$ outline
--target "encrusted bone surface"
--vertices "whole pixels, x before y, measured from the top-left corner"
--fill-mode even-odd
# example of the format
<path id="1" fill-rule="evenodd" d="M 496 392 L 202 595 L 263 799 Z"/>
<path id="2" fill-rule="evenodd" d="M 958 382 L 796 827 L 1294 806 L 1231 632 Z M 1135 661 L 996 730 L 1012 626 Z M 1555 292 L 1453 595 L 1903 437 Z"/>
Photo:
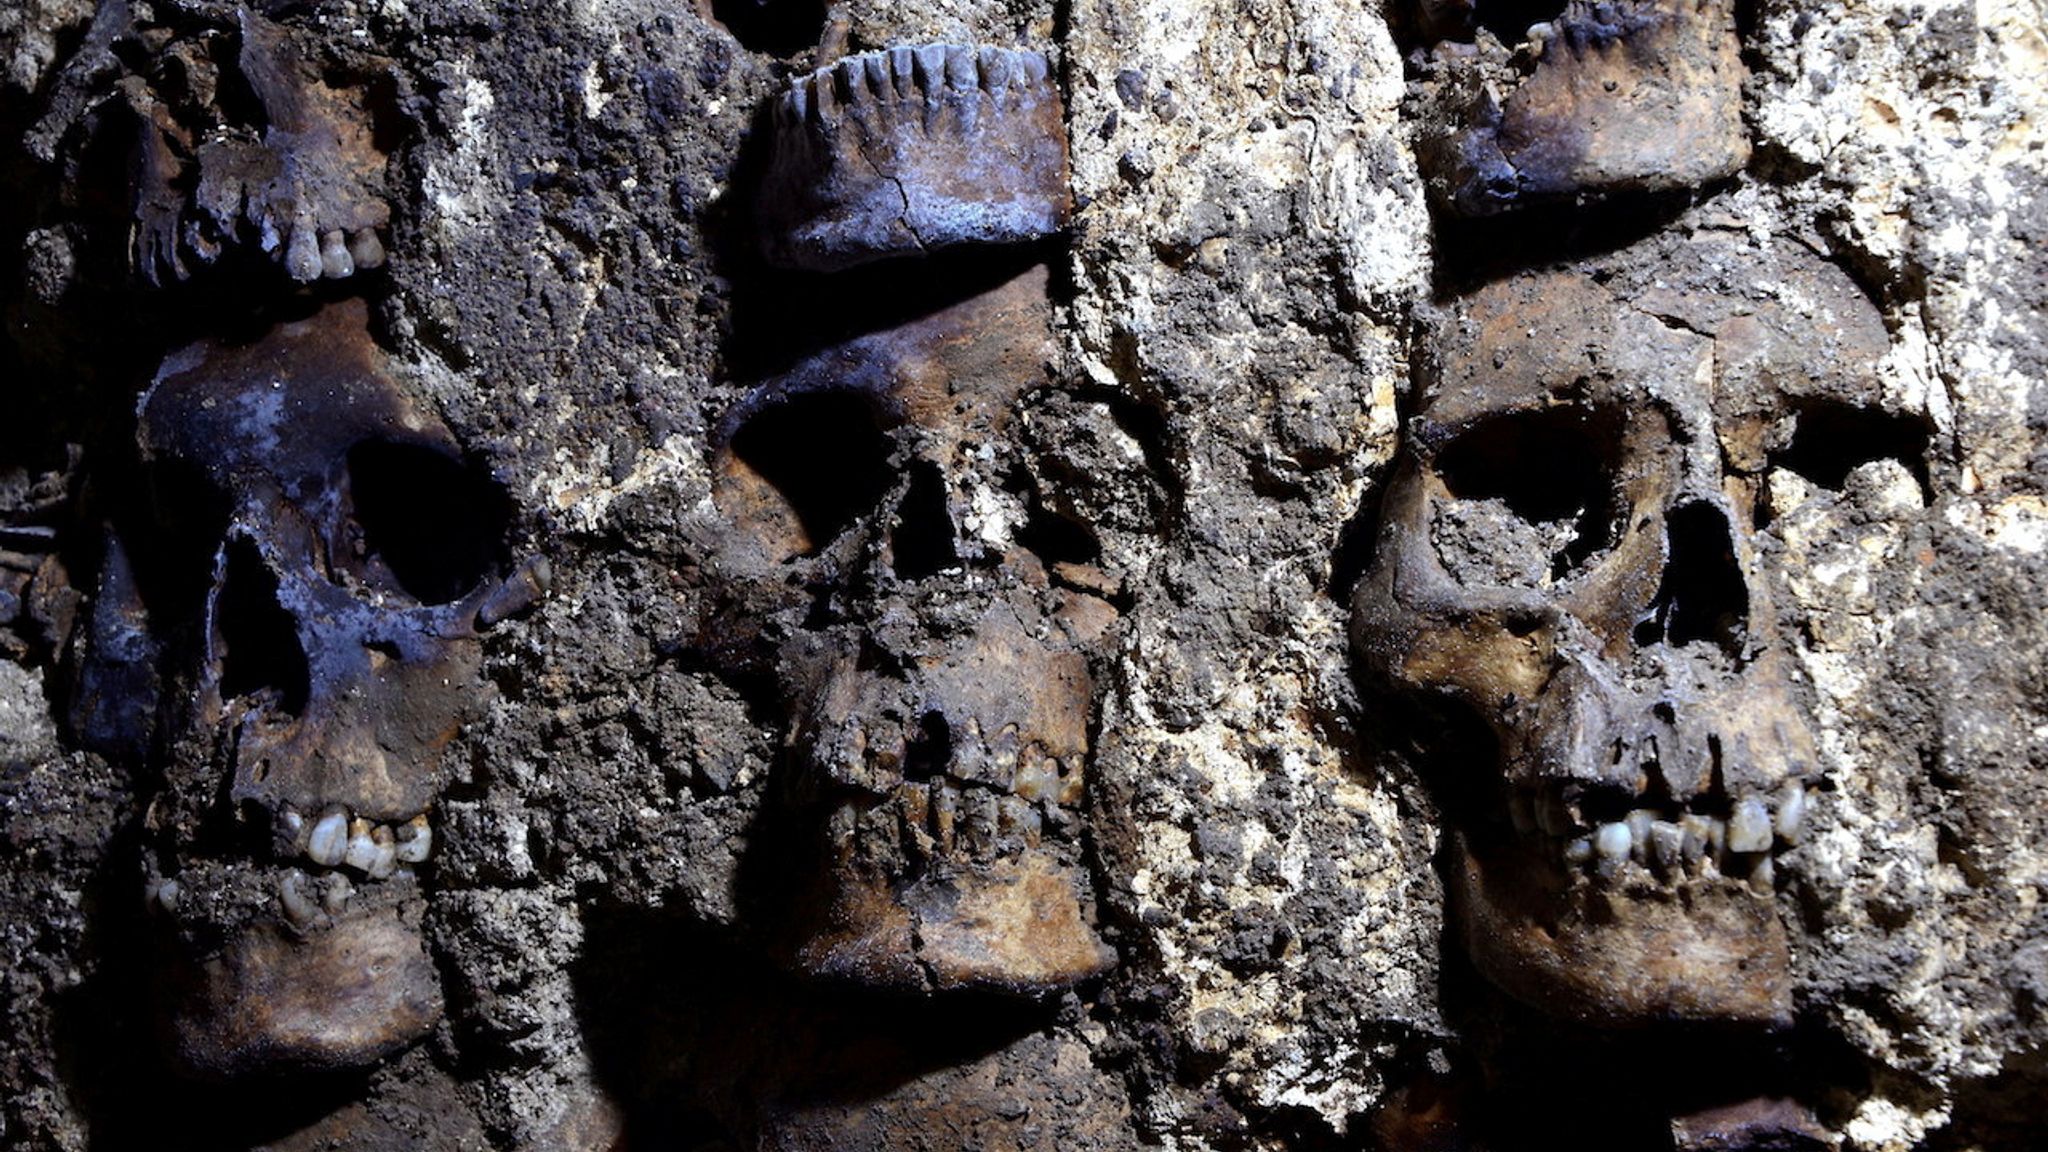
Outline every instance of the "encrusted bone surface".
<path id="1" fill-rule="evenodd" d="M 1790 1021 L 1789 943 L 1774 902 L 1823 784 L 1809 694 L 1789 651 L 1794 636 L 1753 510 L 1803 404 L 1876 405 L 1872 368 L 1887 346 L 1881 317 L 1844 274 L 1793 243 L 1707 231 L 1661 237 L 1566 268 L 1525 273 L 1481 288 L 1439 316 L 1420 408 L 1386 497 L 1376 559 L 1354 596 L 1353 643 L 1365 672 L 1394 693 L 1429 702 L 1462 734 L 1435 754 L 1459 840 L 1452 871 L 1461 936 L 1481 972 L 1503 989 L 1545 1011 L 1614 1027 L 1676 1020 L 1778 1026 Z"/>
<path id="2" fill-rule="evenodd" d="M 952 45 L 895 48 L 849 57 L 795 81 L 772 106 L 773 153 L 756 203 L 763 251 L 772 264 L 823 272 L 964 243 L 1010 243 L 1046 236 L 1064 229 L 1072 207 L 1063 105 L 1044 54 L 1028 50 Z"/>
<path id="3" fill-rule="evenodd" d="M 1117 617 L 1115 608 L 1086 586 L 1055 587 L 1046 563 L 1017 539 L 1030 512 L 1015 483 L 1019 399 L 1045 384 L 1052 350 L 1045 268 L 1037 264 L 962 301 L 813 355 L 758 388 L 729 414 L 720 430 L 713 503 L 725 519 L 714 553 L 744 611 L 725 608 L 706 628 L 772 671 L 784 697 L 791 804 L 804 828 L 780 863 L 791 872 L 792 964 L 805 973 L 898 990 L 988 989 L 1034 996 L 1103 973 L 1114 957 L 1095 932 L 1077 808 L 1085 781 L 1093 687 L 1087 656 Z M 871 502 L 842 516 L 817 515 L 803 480 L 840 441 L 865 445 L 875 459 L 836 470 L 878 475 Z M 817 613 L 790 592 L 833 588 L 831 609 Z M 829 422 L 802 432 L 794 416 L 823 410 Z M 836 591 L 856 582 L 876 590 L 871 604 Z M 800 439 L 802 452 L 761 441 L 779 434 Z M 908 538 L 912 527 L 926 535 L 924 562 Z"/>
<path id="4" fill-rule="evenodd" d="M 365 1066 L 418 1040 L 440 1019 L 443 1008 L 439 979 L 419 933 L 418 908 L 381 907 L 348 913 L 308 930 L 263 924 L 239 933 L 218 951 L 195 958 L 174 942 L 160 969 L 171 1056 L 188 1072 L 208 1078 L 233 1078 L 259 1069 L 267 1073 L 329 1070 Z"/>
<path id="5" fill-rule="evenodd" d="M 137 437 L 159 518 L 147 567 L 127 564 L 118 540 L 111 546 L 87 662 L 119 670 L 156 655 L 166 706 L 109 715 L 92 738 L 112 755 L 156 761 L 164 783 L 150 805 L 147 902 L 158 915 L 172 973 L 159 1001 L 174 1059 L 207 1076 L 228 1077 L 362 1066 L 420 1038 L 442 1011 L 436 972 L 425 955 L 416 869 L 431 862 L 443 749 L 488 700 L 480 632 L 544 593 L 547 567 L 533 560 L 504 575 L 501 492 L 467 463 L 451 431 L 399 383 L 371 338 L 364 303 L 351 299 L 275 327 L 251 343 L 205 342 L 172 353 L 138 406 Z M 87 682 L 128 683 L 88 672 Z"/>
<path id="6" fill-rule="evenodd" d="M 239 13 L 239 50 L 233 64 L 261 108 L 261 123 L 237 123 L 220 108 L 172 108 L 138 87 L 129 93 L 139 123 L 132 264 L 146 281 L 159 284 L 187 278 L 234 246 L 250 246 L 267 255 L 296 280 L 342 279 L 385 263 L 381 233 L 391 218 L 383 192 L 387 157 L 377 146 L 364 91 L 333 87 L 294 45 L 290 30 L 251 11 Z M 187 68 L 213 68 L 202 49 L 182 44 L 173 49 Z"/>
<path id="7" fill-rule="evenodd" d="M 1476 51 L 1435 49 L 1427 67 L 1418 154 L 1440 202 L 1463 213 L 1485 214 L 1534 199 L 1584 192 L 1691 187 L 1733 175 L 1747 163 L 1750 148 L 1741 113 L 1742 67 L 1733 0 L 1630 0 L 1621 4 L 1572 0 L 1556 22 L 1531 28 L 1535 61 L 1521 77 L 1498 42 L 1483 33 Z"/>

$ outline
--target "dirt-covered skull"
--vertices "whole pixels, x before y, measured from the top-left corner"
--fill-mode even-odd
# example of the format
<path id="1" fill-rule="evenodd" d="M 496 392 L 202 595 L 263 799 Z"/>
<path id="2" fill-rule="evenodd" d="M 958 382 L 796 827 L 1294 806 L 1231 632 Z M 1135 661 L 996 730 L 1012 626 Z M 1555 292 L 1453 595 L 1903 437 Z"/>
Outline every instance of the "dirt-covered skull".
<path id="1" fill-rule="evenodd" d="M 762 652 L 783 696 L 797 809 L 809 815 L 793 872 L 801 889 L 793 951 L 798 969 L 896 989 L 986 988 L 1037 993 L 1101 973 L 1112 958 L 1092 928 L 1077 809 L 1088 752 L 1092 695 L 1088 656 L 1117 618 L 1089 529 L 1050 508 L 1021 451 L 1019 398 L 1046 385 L 1051 345 L 1045 268 L 1036 266 L 998 286 L 915 321 L 832 348 L 758 388 L 726 421 L 717 462 L 715 501 L 733 531 L 714 560 L 734 601 L 711 627 L 707 644 Z"/>
<path id="2" fill-rule="evenodd" d="M 1498 0 L 1418 0 L 1421 31 L 1435 42 L 1420 56 L 1415 105 L 1418 157 L 1438 202 L 1459 213 L 1486 214 L 1538 199 L 1588 192 L 1648 191 L 1695 186 L 1739 172 L 1751 153 L 1741 114 L 1742 66 L 1734 0 L 1569 0 L 1544 13 Z"/>
<path id="3" fill-rule="evenodd" d="M 479 631 L 536 596 L 545 568 L 530 563 L 506 580 L 500 565 L 509 507 L 497 485 L 466 462 L 450 431 L 397 384 L 370 337 L 364 305 L 350 300 L 243 345 L 200 344 L 171 355 L 139 405 L 139 436 L 158 521 L 110 550 L 92 642 L 101 670 L 159 654 L 164 684 L 153 738 L 124 741 L 161 759 L 164 788 L 150 809 L 149 885 L 153 903 L 173 927 L 161 999 L 174 1058 L 198 1073 L 219 1075 L 361 1065 L 416 1040 L 440 1017 L 442 996 L 419 932 L 420 892 L 412 870 L 430 857 L 430 808 L 442 785 L 441 752 L 486 698 Z M 99 676 L 88 692 L 147 679 Z"/>
<path id="4" fill-rule="evenodd" d="M 1773 900 L 1779 853 L 1797 844 L 1820 771 L 1810 711 L 1763 520 L 1766 479 L 1801 435 L 1855 413 L 1875 427 L 1912 420 L 1879 404 L 1874 365 L 1888 345 L 1880 316 L 1843 273 L 1787 239 L 1758 244 L 1708 231 L 1491 284 L 1454 303 L 1438 319 L 1402 456 L 1387 488 L 1374 562 L 1354 596 L 1353 644 L 1367 678 L 1437 726 L 1424 741 L 1453 836 L 1451 886 L 1464 941 L 1480 971 L 1510 994 L 1556 1014 L 1617 1026 L 1669 1020 L 1783 1024 L 1791 1010 L 1787 939 Z"/>

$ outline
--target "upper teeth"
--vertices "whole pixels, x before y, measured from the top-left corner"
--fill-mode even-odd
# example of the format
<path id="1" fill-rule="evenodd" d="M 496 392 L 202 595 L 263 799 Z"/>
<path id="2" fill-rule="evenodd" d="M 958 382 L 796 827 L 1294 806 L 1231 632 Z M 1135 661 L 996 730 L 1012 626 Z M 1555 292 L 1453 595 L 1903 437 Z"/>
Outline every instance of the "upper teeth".
<path id="1" fill-rule="evenodd" d="M 347 866 L 373 879 L 391 876 L 401 864 L 415 864 L 425 861 L 431 852 L 434 837 L 424 813 L 394 828 L 351 815 L 344 807 L 330 806 L 308 828 L 302 815 L 288 811 L 284 815 L 285 828 L 302 836 L 298 843 L 308 861 L 326 867 Z"/>
<path id="2" fill-rule="evenodd" d="M 1619 819 L 1589 827 L 1579 821 L 1564 800 L 1555 794 L 1511 796 L 1508 813 L 1517 832 L 1526 836 L 1542 830 L 1567 864 L 1588 869 L 1596 877 L 1610 878 L 1619 874 L 1623 863 L 1634 862 L 1669 878 L 1682 874 L 1747 876 L 1753 884 L 1767 891 L 1776 878 L 1769 859 L 1773 847 L 1798 844 L 1812 803 L 1803 784 L 1789 780 L 1774 798 L 1751 796 L 1736 803 L 1727 819 L 1686 811 L 1670 816 L 1651 808 L 1635 808 Z"/>

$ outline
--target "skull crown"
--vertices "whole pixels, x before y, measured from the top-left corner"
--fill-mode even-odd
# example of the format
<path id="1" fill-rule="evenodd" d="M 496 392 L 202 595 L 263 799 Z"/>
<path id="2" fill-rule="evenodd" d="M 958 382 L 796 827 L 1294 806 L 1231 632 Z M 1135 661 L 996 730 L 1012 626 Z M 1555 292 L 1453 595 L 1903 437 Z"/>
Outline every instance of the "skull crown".
<path id="1" fill-rule="evenodd" d="M 1482 973 L 1510 994 L 1557 1014 L 1616 1027 L 1672 1020 L 1783 1025 L 1792 1012 L 1788 941 L 1772 899 L 1780 854 L 1798 843 L 1820 771 L 1810 707 L 1758 515 L 1767 475 L 1803 420 L 1830 410 L 1879 407 L 1873 366 L 1888 345 L 1878 312 L 1841 272 L 1786 239 L 1755 245 L 1729 234 L 1650 239 L 1618 254 L 1503 279 L 1450 304 L 1435 320 L 1416 412 L 1387 490 L 1374 561 L 1355 593 L 1352 639 L 1361 670 L 1376 689 L 1441 721 L 1429 769 L 1455 833 L 1450 881 L 1464 944 Z"/>

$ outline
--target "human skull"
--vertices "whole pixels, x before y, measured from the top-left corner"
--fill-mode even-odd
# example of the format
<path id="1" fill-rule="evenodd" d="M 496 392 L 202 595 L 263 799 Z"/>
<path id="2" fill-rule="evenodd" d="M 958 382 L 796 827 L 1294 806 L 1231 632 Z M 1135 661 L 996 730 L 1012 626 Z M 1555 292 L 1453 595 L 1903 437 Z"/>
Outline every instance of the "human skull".
<path id="1" fill-rule="evenodd" d="M 786 710 L 797 806 L 815 817 L 821 858 L 804 870 L 792 958 L 801 971 L 883 987 L 927 990 L 972 987 L 1031 993 L 1065 986 L 1103 971 L 1113 958 L 1092 929 L 1078 823 L 1092 693 L 1087 657 L 1114 621 L 1105 578 L 1081 556 L 1065 557 L 1031 526 L 1050 518 L 1014 480 L 1017 401 L 1044 380 L 1052 345 L 1043 265 L 922 319 L 827 350 L 755 390 L 723 426 L 714 501 L 733 530 L 715 555 L 735 602 L 710 629 L 709 645 L 765 651 Z"/>
<path id="2" fill-rule="evenodd" d="M 1527 27 L 1501 27 L 1497 2 L 1421 3 L 1424 30 L 1442 37 L 1425 55 L 1420 84 L 1418 157 L 1439 201 L 1460 213 L 1485 214 L 1543 197 L 1616 190 L 1652 191 L 1695 186 L 1739 172 L 1751 153 L 1741 116 L 1742 67 L 1733 0 L 1569 0 L 1555 19 Z"/>
<path id="3" fill-rule="evenodd" d="M 1455 831 L 1449 877 L 1464 942 L 1481 973 L 1512 995 L 1558 1015 L 1615 1026 L 1670 1020 L 1784 1024 L 1791 1010 L 1787 939 L 1772 899 L 1779 853 L 1797 844 L 1820 772 L 1808 697 L 1770 563 L 1774 547 L 1758 524 L 1766 475 L 1802 425 L 1836 411 L 1879 407 L 1873 366 L 1888 344 L 1879 314 L 1843 273 L 1786 239 L 1751 245 L 1733 234 L 1702 232 L 1493 283 L 1454 303 L 1440 318 L 1403 452 L 1386 489 L 1374 561 L 1355 594 L 1352 640 L 1363 671 L 1402 705 L 1440 717 L 1432 780 Z"/>
<path id="4" fill-rule="evenodd" d="M 363 304 L 349 300 L 246 345 L 200 344 L 171 355 L 140 403 L 138 437 L 158 510 L 149 564 L 117 544 L 108 557 L 92 642 L 103 666 L 140 651 L 163 653 L 167 693 L 155 739 L 164 785 L 150 809 L 149 899 L 171 924 L 161 1002 L 174 1059 L 210 1077 L 363 1065 L 418 1039 L 441 1015 L 439 983 L 420 936 L 421 898 L 413 869 L 430 857 L 429 810 L 442 785 L 441 752 L 486 699 L 479 631 L 538 596 L 546 568 L 530 562 L 506 580 L 499 568 L 509 508 L 495 484 L 469 467 L 449 430 L 398 386 L 371 339 Z M 137 677 L 87 681 L 132 685 Z"/>

